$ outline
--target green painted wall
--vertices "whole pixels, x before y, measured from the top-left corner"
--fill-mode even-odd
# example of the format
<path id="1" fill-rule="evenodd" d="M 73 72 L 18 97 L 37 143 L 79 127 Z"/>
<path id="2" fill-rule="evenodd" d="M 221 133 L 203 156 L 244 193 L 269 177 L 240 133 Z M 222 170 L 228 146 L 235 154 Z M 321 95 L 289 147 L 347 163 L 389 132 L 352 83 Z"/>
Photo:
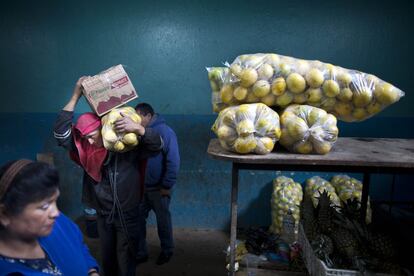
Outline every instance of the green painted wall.
<path id="1" fill-rule="evenodd" d="M 405 91 L 407 95 L 377 116 L 362 123 L 339 123 L 340 135 L 346 136 L 414 138 L 414 97 L 411 92 L 414 59 L 412 53 L 414 46 L 411 27 L 414 23 L 414 4 L 402 1 L 210 1 L 30 1 L 15 0 L 0 4 L 0 82 L 2 86 L 0 93 L 0 162 L 21 157 L 35 158 L 37 152 L 53 152 L 62 180 L 60 207 L 73 218 L 81 214 L 80 193 L 81 172 L 68 158 L 66 153 L 56 145 L 51 135 L 51 129 L 55 114 L 68 100 L 78 76 L 91 75 L 118 63 L 124 65 L 140 95 L 140 100 L 152 103 L 157 111 L 164 114 L 177 133 L 181 149 L 182 165 L 171 208 L 176 226 L 224 228 L 229 224 L 230 179 L 231 175 L 230 164 L 213 160 L 206 155 L 207 144 L 212 135 L 210 128 L 215 119 L 210 102 L 211 93 L 205 66 L 219 66 L 243 53 L 270 52 L 307 59 L 315 59 L 374 74 Z M 277 172 L 243 172 L 239 196 L 240 226 L 270 224 L 270 202 L 271 181 Z M 376 199 L 389 199 L 391 176 L 375 175 L 372 179 L 371 195 Z M 413 201 L 412 177 L 398 176 L 395 198 Z M 312 173 L 285 173 L 301 182 L 312 175 Z M 89 111 L 87 103 L 82 99 L 77 112 Z"/>
<path id="2" fill-rule="evenodd" d="M 222 1 L 167 0 L 141 1 L 27 1 L 17 0 L 3 3 L 0 12 L 0 32 L 2 39 L 0 45 L 1 93 L 9 95 L 0 102 L 0 111 L 5 112 L 55 112 L 68 99 L 77 78 L 82 75 L 91 75 L 119 63 L 124 64 L 142 99 L 153 103 L 158 110 L 165 114 L 210 114 L 210 90 L 206 75 L 205 67 L 219 65 L 223 62 L 233 60 L 238 54 L 261 52 L 272 52 L 307 59 L 316 59 L 374 74 L 407 92 L 407 96 L 397 105 L 383 112 L 381 116 L 414 116 L 412 106 L 414 99 L 410 94 L 411 82 L 414 78 L 412 67 L 414 59 L 412 53 L 414 46 L 411 27 L 414 23 L 413 4 L 398 0 L 394 1 Z M 88 110 L 88 106 L 83 102 L 80 111 Z"/>

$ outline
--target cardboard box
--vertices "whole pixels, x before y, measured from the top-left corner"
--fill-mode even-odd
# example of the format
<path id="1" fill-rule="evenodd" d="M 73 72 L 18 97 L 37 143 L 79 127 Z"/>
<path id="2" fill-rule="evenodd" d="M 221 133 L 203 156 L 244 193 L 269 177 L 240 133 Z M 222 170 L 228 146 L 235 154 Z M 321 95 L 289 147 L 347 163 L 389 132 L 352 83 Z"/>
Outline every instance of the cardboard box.
<path id="1" fill-rule="evenodd" d="M 82 82 L 83 89 L 83 93 L 94 112 L 100 117 L 115 108 L 121 106 L 130 101 L 137 98 L 138 95 L 129 77 L 121 64 L 110 68 L 92 77 L 88 78 Z"/>

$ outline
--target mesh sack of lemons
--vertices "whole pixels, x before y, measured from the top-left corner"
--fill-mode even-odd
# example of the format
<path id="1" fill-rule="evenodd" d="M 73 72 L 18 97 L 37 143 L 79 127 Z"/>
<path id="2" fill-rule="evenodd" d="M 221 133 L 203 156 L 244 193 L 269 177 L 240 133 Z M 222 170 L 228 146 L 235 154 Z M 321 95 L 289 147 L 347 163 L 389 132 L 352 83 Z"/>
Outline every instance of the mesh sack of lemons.
<path id="1" fill-rule="evenodd" d="M 222 87 L 225 80 L 225 78 L 231 77 L 231 74 L 228 74 L 229 70 L 227 67 L 210 67 L 206 68 L 208 72 L 208 78 L 210 82 L 210 86 L 212 91 L 211 98 L 213 112 L 219 112 L 230 105 L 223 102 L 220 97 L 220 92 Z M 232 101 L 231 105 L 236 105 L 236 102 Z"/>
<path id="2" fill-rule="evenodd" d="M 292 216 L 294 220 L 296 225 L 298 225 L 300 217 L 300 206 L 303 196 L 302 186 L 291 178 L 283 176 L 280 176 L 273 180 L 273 191 L 271 199 L 271 210 L 272 222 L 269 231 L 276 234 L 282 234 L 283 228 L 283 223 L 285 216 L 290 215 Z"/>
<path id="3" fill-rule="evenodd" d="M 264 104 L 259 103 L 257 104 L 245 104 L 238 106 L 228 107 L 220 112 L 212 128 L 213 132 L 218 136 L 221 146 L 227 150 L 243 154 L 251 153 L 262 154 L 266 154 L 272 151 L 281 134 L 280 128 L 279 117 L 277 113 Z"/>
<path id="4" fill-rule="evenodd" d="M 104 146 L 107 150 L 118 152 L 124 152 L 128 151 L 137 146 L 139 142 L 136 133 L 117 133 L 114 128 L 114 124 L 117 120 L 122 118 L 121 112 L 125 116 L 129 117 L 136 123 L 141 123 L 141 118 L 132 107 L 128 107 L 123 107 L 114 109 L 104 116 L 103 116 L 101 120 L 102 124 L 102 135 Z"/>
<path id="5" fill-rule="evenodd" d="M 307 105 L 291 105 L 283 111 L 280 117 L 281 131 L 280 143 L 291 152 L 306 154 L 312 153 L 325 154 L 329 152 L 336 141 L 338 136 L 337 120 L 334 115 L 328 114 L 325 110 L 315 107 Z"/>
<path id="6" fill-rule="evenodd" d="M 376 114 L 388 106 L 398 101 L 404 94 L 401 90 L 373 75 L 364 73 L 356 70 L 352 70 L 315 60 L 306 60 L 275 54 L 249 54 L 238 56 L 231 64 L 227 64 L 230 70 L 223 80 L 223 84 L 215 89 L 220 88 L 219 97 L 215 97 L 215 104 L 221 104 L 222 109 L 226 106 L 243 103 L 262 102 L 269 106 L 276 106 L 285 107 L 292 103 L 313 105 L 335 114 L 339 119 L 348 122 L 364 120 Z"/>
<path id="7" fill-rule="evenodd" d="M 341 206 L 340 200 L 337 194 L 333 185 L 328 181 L 318 176 L 314 176 L 306 180 L 305 193 L 309 198 L 311 198 L 313 204 L 316 209 L 317 206 L 319 201 L 319 197 L 322 193 L 326 191 L 327 192 L 329 197 L 330 197 L 331 205 L 334 206 Z"/>
<path id="8" fill-rule="evenodd" d="M 363 185 L 361 181 L 358 180 L 347 175 L 336 175 L 331 178 L 331 183 L 334 187 L 338 196 L 343 203 L 346 203 L 349 199 L 353 200 L 355 199 L 361 202 L 362 194 L 362 189 Z M 366 223 L 370 223 L 372 216 L 372 210 L 370 207 L 370 201 L 368 198 L 367 206 Z"/>

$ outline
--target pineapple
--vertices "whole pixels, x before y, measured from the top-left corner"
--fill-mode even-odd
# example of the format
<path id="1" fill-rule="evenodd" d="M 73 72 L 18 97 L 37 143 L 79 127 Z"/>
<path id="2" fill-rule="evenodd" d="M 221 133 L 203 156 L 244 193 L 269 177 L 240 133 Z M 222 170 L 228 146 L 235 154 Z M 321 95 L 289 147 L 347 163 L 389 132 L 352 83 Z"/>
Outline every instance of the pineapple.
<path id="1" fill-rule="evenodd" d="M 339 254 L 347 260 L 351 262 L 352 262 L 355 256 L 359 256 L 360 254 L 359 248 L 359 244 L 357 240 L 350 230 L 344 228 L 340 226 L 337 226 L 333 232 L 332 231 L 331 237 L 334 243 L 335 247 Z"/>
<path id="2" fill-rule="evenodd" d="M 329 267 L 333 267 L 333 263 L 330 257 L 334 250 L 334 245 L 332 240 L 330 237 L 323 234 L 319 234 L 311 243 L 312 249 L 313 249 L 318 258 L 325 262 L 325 264 Z"/>
<path id="3" fill-rule="evenodd" d="M 330 235 L 329 234 L 332 232 L 333 228 L 333 220 L 334 212 L 336 212 L 332 206 L 331 208 L 331 204 L 330 195 L 329 197 L 328 192 L 325 191 L 320 194 L 320 195 L 317 207 L 317 219 L 321 233 Z"/>
<path id="4" fill-rule="evenodd" d="M 302 221 L 304 231 L 308 239 L 308 240 L 313 241 L 316 236 L 319 233 L 318 224 L 315 218 L 315 209 L 313 205 L 313 203 L 309 195 L 305 194 L 301 207 Z"/>

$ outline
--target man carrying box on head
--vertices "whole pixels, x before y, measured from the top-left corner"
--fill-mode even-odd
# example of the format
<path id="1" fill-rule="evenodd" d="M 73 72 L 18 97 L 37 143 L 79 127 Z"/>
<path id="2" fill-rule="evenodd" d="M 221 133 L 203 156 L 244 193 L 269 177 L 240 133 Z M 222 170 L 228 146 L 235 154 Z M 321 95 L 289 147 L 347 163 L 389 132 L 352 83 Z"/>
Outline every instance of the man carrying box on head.
<path id="1" fill-rule="evenodd" d="M 98 231 L 100 239 L 100 246 L 102 258 L 102 267 L 104 274 L 108 276 L 117 275 L 135 275 L 136 265 L 136 254 L 139 228 L 138 221 L 138 207 L 142 192 L 141 192 L 145 174 L 146 159 L 159 153 L 162 149 L 162 141 L 160 136 L 150 128 L 146 128 L 140 124 L 135 122 L 126 116 L 116 121 L 114 125 L 116 131 L 122 133 L 135 133 L 139 138 L 139 145 L 129 151 L 121 153 L 108 151 L 103 145 L 101 130 L 101 119 L 93 113 L 85 113 L 80 116 L 75 125 L 72 124 L 74 110 L 82 94 L 81 86 L 86 77 L 81 77 L 77 82 L 71 98 L 58 115 L 54 128 L 54 135 L 60 145 L 70 152 L 71 158 L 84 169 L 82 199 L 85 204 L 97 210 Z"/>

